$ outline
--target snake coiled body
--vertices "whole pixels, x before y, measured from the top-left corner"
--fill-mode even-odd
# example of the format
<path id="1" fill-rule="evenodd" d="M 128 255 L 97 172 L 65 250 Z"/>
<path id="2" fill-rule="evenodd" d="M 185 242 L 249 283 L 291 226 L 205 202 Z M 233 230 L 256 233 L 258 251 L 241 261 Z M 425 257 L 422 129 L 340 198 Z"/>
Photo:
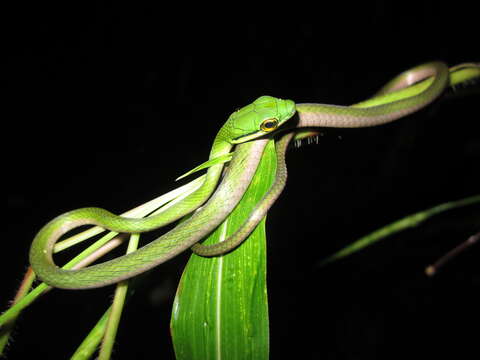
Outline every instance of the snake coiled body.
<path id="1" fill-rule="evenodd" d="M 129 278 L 147 270 L 167 260 L 188 248 L 213 230 L 231 212 L 246 190 L 254 174 L 267 140 L 250 141 L 274 130 L 292 116 L 295 111 L 294 102 L 264 96 L 259 98 L 253 103 L 233 113 L 218 133 L 211 151 L 211 157 L 221 156 L 230 150 L 234 143 L 238 145 L 224 180 L 207 204 L 196 212 L 187 220 L 157 239 L 133 253 L 99 264 L 78 270 L 64 270 L 55 265 L 52 257 L 53 247 L 60 237 L 70 230 L 82 225 L 96 225 L 115 232 L 138 233 L 156 229 L 198 208 L 211 193 L 217 184 L 223 165 L 219 164 L 209 168 L 206 179 L 202 187 L 180 202 L 156 216 L 140 219 L 128 218 L 115 215 L 106 210 L 98 208 L 84 208 L 71 211 L 57 217 L 44 226 L 35 237 L 30 250 L 30 263 L 37 276 L 49 285 L 61 288 L 78 289 L 104 286 Z"/>
<path id="2" fill-rule="evenodd" d="M 291 138 L 308 135 L 306 128 L 325 127 L 362 127 L 375 126 L 393 121 L 423 108 L 438 98 L 449 85 L 480 77 L 480 65 L 476 63 L 462 64 L 450 69 L 442 62 L 431 62 L 411 69 L 394 78 L 371 98 L 351 106 L 343 106 L 309 103 L 295 105 L 292 101 L 263 96 L 231 115 L 215 139 L 210 158 L 214 159 L 228 154 L 233 145 L 237 144 L 226 174 L 215 192 L 204 206 L 200 207 L 210 196 L 217 185 L 223 168 L 223 164 L 216 164 L 209 168 L 205 182 L 202 187 L 182 201 L 154 217 L 142 219 L 131 219 L 119 217 L 105 210 L 97 208 L 78 209 L 59 216 L 43 227 L 34 239 L 30 252 L 30 262 L 36 274 L 48 284 L 57 287 L 73 289 L 92 288 L 112 284 L 139 274 L 173 257 L 193 245 L 193 251 L 206 256 L 218 255 L 232 250 L 242 242 L 264 216 L 283 190 L 286 180 L 285 153 Z M 191 217 L 151 243 L 132 253 L 119 258 L 78 270 L 62 270 L 55 265 L 52 258 L 53 247 L 60 236 L 75 227 L 86 224 L 98 225 L 117 232 L 136 233 L 155 229 L 179 218 L 197 209 Z M 246 190 L 254 174 L 267 140 L 259 138 L 267 134 L 275 135 L 277 128 L 287 121 L 293 125 L 279 129 L 287 131 L 277 143 L 277 178 L 270 190 L 253 210 L 250 218 L 228 239 L 222 243 L 206 246 L 197 243 L 223 221 L 231 212 Z M 296 111 L 298 115 L 290 121 Z"/>

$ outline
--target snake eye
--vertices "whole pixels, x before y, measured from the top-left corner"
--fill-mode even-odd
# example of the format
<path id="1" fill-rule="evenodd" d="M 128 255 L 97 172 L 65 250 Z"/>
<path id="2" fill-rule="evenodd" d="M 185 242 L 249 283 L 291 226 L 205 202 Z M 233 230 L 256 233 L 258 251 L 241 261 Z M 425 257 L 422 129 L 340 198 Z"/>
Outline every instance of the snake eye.
<path id="1" fill-rule="evenodd" d="M 278 120 L 274 118 L 270 118 L 263 121 L 260 125 L 260 129 L 265 132 L 270 132 L 276 129 L 278 125 Z"/>

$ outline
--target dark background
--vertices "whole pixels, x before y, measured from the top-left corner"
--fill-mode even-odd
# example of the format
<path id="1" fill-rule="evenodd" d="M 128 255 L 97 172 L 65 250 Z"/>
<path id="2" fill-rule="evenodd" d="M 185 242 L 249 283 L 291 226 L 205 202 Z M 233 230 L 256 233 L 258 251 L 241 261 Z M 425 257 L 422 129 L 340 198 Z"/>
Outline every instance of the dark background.
<path id="1" fill-rule="evenodd" d="M 177 176 L 206 160 L 214 135 L 232 111 L 265 94 L 305 102 L 348 104 L 363 100 L 398 73 L 425 61 L 442 60 L 451 65 L 480 59 L 476 10 L 458 2 L 444 10 L 438 3 L 362 2 L 361 7 L 345 3 L 314 8 L 279 7 L 280 13 L 255 20 L 251 7 L 240 20 L 218 14 L 221 24 L 202 16 L 185 4 L 179 9 L 168 9 L 161 5 L 106 5 L 100 2 L 90 5 L 15 8 L 10 27 L 3 33 L 2 84 L 8 95 L 3 97 L 3 168 L 8 212 L 1 254 L 2 287 L 1 306 L 5 308 L 26 268 L 29 244 L 40 227 L 57 214 L 84 206 L 100 206 L 119 213 L 174 188 Z M 466 97 L 447 99 L 396 123 L 369 129 L 325 130 L 319 144 L 291 150 L 287 159 L 290 174 L 287 189 L 271 211 L 267 222 L 269 295 L 271 326 L 271 359 L 280 359 L 292 354 L 307 359 L 398 359 L 413 356 L 433 358 L 444 355 L 460 359 L 478 355 L 477 334 L 480 276 L 477 265 L 478 247 L 458 258 L 431 280 L 423 274 L 424 267 L 480 229 L 480 209 L 478 205 L 440 215 L 415 229 L 408 230 L 347 259 L 321 269 L 315 266 L 319 260 L 367 233 L 404 216 L 438 204 L 478 194 L 480 152 L 478 93 Z M 108 304 L 113 288 L 84 291 L 53 291 L 25 312 L 16 328 L 8 358 L 20 360 L 34 354 L 43 359 L 63 359 L 70 355 Z M 114 354 L 115 359 L 173 358 L 168 326 L 176 283 L 187 258 L 186 254 L 155 269 L 141 279 L 138 290 L 125 311 Z M 316 18 L 311 24 L 301 21 L 311 11 Z"/>

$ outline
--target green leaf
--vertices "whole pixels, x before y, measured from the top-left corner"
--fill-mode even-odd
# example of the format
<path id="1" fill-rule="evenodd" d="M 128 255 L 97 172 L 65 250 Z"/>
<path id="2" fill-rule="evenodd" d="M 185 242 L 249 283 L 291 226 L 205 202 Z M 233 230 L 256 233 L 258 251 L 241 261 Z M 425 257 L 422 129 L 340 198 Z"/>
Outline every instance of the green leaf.
<path id="1" fill-rule="evenodd" d="M 210 159 L 184 174 L 178 177 L 175 181 L 177 181 L 203 169 L 208 168 L 214 165 L 221 164 L 228 162 L 232 159 L 233 155 L 233 151 L 232 153 L 225 154 L 212 159 Z"/>
<path id="2" fill-rule="evenodd" d="M 377 242 L 406 229 L 417 226 L 431 217 L 448 210 L 477 203 L 480 203 L 480 195 L 476 195 L 459 200 L 444 203 L 431 208 L 405 217 L 389 224 L 359 239 L 343 248 L 327 258 L 318 263 L 318 266 L 322 266 L 348 256 L 365 248 L 372 245 Z"/>
<path id="3" fill-rule="evenodd" d="M 236 250 L 221 257 L 205 258 L 192 254 L 180 280 L 173 308 L 171 322 L 171 332 L 177 360 L 208 360 L 213 359 L 244 360 L 253 359 L 257 360 L 268 359 L 269 345 L 268 308 L 266 281 L 266 248 L 265 219 L 263 219 L 245 242 Z M 250 186 L 239 204 L 227 219 L 204 243 L 209 244 L 215 243 L 233 233 L 248 216 L 251 210 L 263 196 L 274 180 L 276 164 L 274 141 L 270 141 L 266 148 L 260 164 Z"/>

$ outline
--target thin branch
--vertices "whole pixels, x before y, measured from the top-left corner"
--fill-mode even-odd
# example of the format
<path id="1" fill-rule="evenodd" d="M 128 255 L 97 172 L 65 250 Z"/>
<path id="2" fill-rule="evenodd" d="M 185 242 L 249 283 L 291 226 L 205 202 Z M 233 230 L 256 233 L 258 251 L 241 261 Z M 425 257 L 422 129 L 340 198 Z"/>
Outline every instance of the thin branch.
<path id="1" fill-rule="evenodd" d="M 480 240 L 480 232 L 476 234 L 471 236 L 465 241 L 451 250 L 431 265 L 427 266 L 425 270 L 426 275 L 431 277 L 437 273 L 437 271 L 447 263 L 460 254 L 476 243 Z"/>

